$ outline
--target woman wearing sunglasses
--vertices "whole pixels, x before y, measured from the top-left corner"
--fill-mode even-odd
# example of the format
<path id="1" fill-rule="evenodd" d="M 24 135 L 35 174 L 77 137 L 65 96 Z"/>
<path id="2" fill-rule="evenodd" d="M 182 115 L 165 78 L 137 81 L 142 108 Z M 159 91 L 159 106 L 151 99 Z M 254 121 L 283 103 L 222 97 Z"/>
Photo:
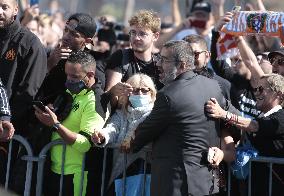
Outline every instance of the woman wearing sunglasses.
<path id="1" fill-rule="evenodd" d="M 214 98 L 208 101 L 205 107 L 210 117 L 224 120 L 229 124 L 233 125 L 245 131 L 249 132 L 249 139 L 252 144 L 259 152 L 259 156 L 277 157 L 284 158 L 284 111 L 282 107 L 284 104 L 284 77 L 277 74 L 269 74 L 261 77 L 259 85 L 254 91 L 257 103 L 256 104 L 257 108 L 262 111 L 263 115 L 255 119 L 247 118 L 233 114 L 222 109 Z M 269 167 L 266 165 L 259 163 L 252 163 L 252 195 L 269 195 L 268 191 Z M 284 195 L 284 165 L 273 165 L 272 176 L 272 195 Z"/>
<path id="2" fill-rule="evenodd" d="M 106 125 L 102 130 L 96 130 L 92 136 L 92 140 L 94 144 L 100 147 L 103 147 L 108 144 L 117 144 L 123 150 L 129 149 L 131 140 L 134 138 L 134 132 L 139 124 L 144 121 L 146 117 L 150 114 L 155 100 L 157 92 L 153 81 L 149 76 L 142 74 L 135 74 L 125 82 L 132 86 L 132 92 L 127 96 L 123 96 L 119 97 L 118 102 L 118 108 L 114 114 Z M 115 149 L 113 156 L 113 165 L 109 185 L 123 172 L 124 154 L 119 153 L 119 149 Z M 139 157 L 139 153 L 134 154 L 129 154 L 127 158 L 127 167 L 132 163 Z"/>

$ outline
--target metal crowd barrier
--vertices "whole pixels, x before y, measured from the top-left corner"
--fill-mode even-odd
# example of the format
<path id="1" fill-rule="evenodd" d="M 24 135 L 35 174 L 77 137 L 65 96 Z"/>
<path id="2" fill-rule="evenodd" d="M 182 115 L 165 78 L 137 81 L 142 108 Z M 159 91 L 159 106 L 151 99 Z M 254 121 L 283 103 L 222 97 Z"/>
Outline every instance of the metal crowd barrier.
<path id="1" fill-rule="evenodd" d="M 35 162 L 38 164 L 36 176 L 37 181 L 36 186 L 36 196 L 42 196 L 43 183 L 44 173 L 44 167 L 48 151 L 54 146 L 59 145 L 63 146 L 62 158 L 62 162 L 60 182 L 60 187 L 59 196 L 63 195 L 62 194 L 63 181 L 64 171 L 64 167 L 66 151 L 66 143 L 60 139 L 52 141 L 44 146 L 38 155 L 36 156 L 33 155 L 33 151 L 30 144 L 26 139 L 19 135 L 14 135 L 12 139 L 9 144 L 9 151 L 7 165 L 6 178 L 5 185 L 5 189 L 8 190 L 8 187 L 11 167 L 12 145 L 13 140 L 17 141 L 25 147 L 27 154 L 22 156 L 21 159 L 27 162 L 27 166 L 26 175 L 25 185 L 24 196 L 29 196 L 31 191 L 31 187 L 33 167 L 33 163 Z M 119 148 L 119 145 L 108 145 L 104 150 L 103 168 L 102 177 L 101 192 L 101 196 L 104 196 L 106 165 L 107 150 L 110 148 L 115 149 Z M 151 152 L 151 147 L 146 147 L 141 150 L 144 153 L 142 158 L 144 159 L 144 174 L 142 188 L 142 196 L 145 196 L 146 174 L 146 170 L 147 162 L 149 156 L 149 152 Z M 122 189 L 122 195 L 125 196 L 126 194 L 126 181 L 127 159 L 127 155 L 128 154 L 124 153 L 124 164 L 123 168 Z M 82 164 L 82 172 L 80 186 L 81 184 L 80 191 L 80 195 L 82 195 L 83 191 L 84 174 L 85 164 L 85 155 Z"/>
<path id="2" fill-rule="evenodd" d="M 272 168 L 273 164 L 280 164 L 284 165 L 284 158 L 267 157 L 261 156 L 257 156 L 259 157 L 251 158 L 250 157 L 249 164 L 248 162 L 249 166 L 248 185 L 248 196 L 251 196 L 251 186 L 252 182 L 251 175 L 251 166 L 252 162 L 258 162 L 267 163 L 267 164 L 269 168 L 269 177 L 268 181 L 269 185 L 269 196 L 273 195 L 272 194 Z M 228 172 L 227 189 L 227 196 L 230 196 L 231 188 L 231 174 L 230 165 L 228 165 Z"/>
<path id="3" fill-rule="evenodd" d="M 111 144 L 113 145 L 107 145 L 104 149 L 103 168 L 102 177 L 101 192 L 101 196 L 104 196 L 105 186 L 106 165 L 107 161 L 106 159 L 107 155 L 107 150 L 110 149 L 119 149 L 120 145 L 116 144 Z M 150 151 L 151 153 L 151 148 L 147 146 L 143 148 L 139 151 L 144 153 L 143 160 L 144 158 L 144 170 L 143 175 L 142 192 L 142 196 L 145 196 L 146 175 L 146 173 L 147 161 L 148 159 Z M 121 188 L 122 190 L 122 196 L 125 196 L 126 194 L 126 181 L 127 159 L 127 153 L 123 153 L 124 155 L 124 161 L 123 172 Z M 141 158 L 140 156 L 139 158 Z"/>
<path id="4" fill-rule="evenodd" d="M 273 164 L 284 164 L 284 158 L 267 157 L 259 156 L 258 157 L 252 158 L 251 158 L 249 162 L 249 166 L 248 187 L 248 196 L 251 196 L 251 163 L 254 162 L 258 162 L 267 163 L 269 167 L 269 196 L 273 195 L 272 194 L 272 168 Z"/>
<path id="5" fill-rule="evenodd" d="M 26 139 L 19 135 L 14 135 L 12 139 L 9 144 L 9 149 L 7 165 L 6 177 L 5 184 L 5 190 L 8 190 L 9 179 L 10 175 L 11 164 L 12 148 L 12 141 L 15 140 L 17 141 L 24 146 L 27 152 L 27 155 L 22 156 L 21 159 L 27 161 L 27 165 L 26 176 L 25 185 L 24 196 L 29 196 L 30 194 L 32 176 L 33 168 L 33 162 L 37 162 L 38 166 L 37 171 L 36 196 L 42 196 L 43 176 L 44 169 L 44 165 L 46 160 L 47 152 L 54 146 L 59 145 L 63 145 L 62 160 L 61 172 L 60 183 L 60 189 L 59 196 L 63 195 L 62 194 L 64 168 L 66 149 L 66 145 L 64 141 L 60 139 L 56 140 L 53 141 L 45 145 L 40 152 L 38 156 L 34 156 L 33 153 L 31 146 Z M 85 156 L 84 156 L 82 164 L 82 169 L 80 185 L 80 196 L 82 196 L 83 190 L 84 175 L 85 165 Z"/>
<path id="6" fill-rule="evenodd" d="M 12 147 L 12 142 L 13 140 L 17 141 L 25 147 L 27 155 L 22 156 L 21 159 L 27 162 L 24 196 L 29 196 L 31 189 L 31 185 L 33 166 L 33 162 L 36 162 L 38 164 L 37 173 L 36 196 L 41 196 L 42 194 L 43 179 L 44 165 L 46 160 L 47 152 L 54 146 L 59 145 L 63 146 L 62 158 L 62 162 L 60 182 L 60 189 L 59 196 L 63 195 L 62 194 L 64 168 L 66 149 L 66 145 L 64 141 L 59 139 L 51 142 L 44 146 L 38 156 L 34 156 L 31 146 L 26 139 L 19 135 L 14 135 L 12 139 L 9 144 L 9 152 L 8 156 L 6 178 L 5 185 L 5 189 L 8 190 L 9 181 L 11 165 Z M 284 164 L 284 158 L 266 157 L 259 156 L 255 158 L 251 158 L 249 162 L 248 190 L 248 196 L 251 196 L 251 162 L 260 162 L 267 163 L 269 170 L 269 196 L 273 195 L 272 194 L 272 168 L 273 164 Z M 105 186 L 105 181 L 107 157 L 107 150 L 111 148 L 114 149 L 118 149 L 120 145 L 109 145 L 104 148 L 103 168 L 102 175 L 101 196 L 104 196 Z M 145 196 L 146 174 L 146 167 L 148 158 L 151 151 L 151 147 L 146 147 L 141 150 L 144 153 L 142 158 L 144 159 L 144 175 L 142 187 L 142 196 Z M 124 153 L 124 161 L 122 183 L 122 195 L 125 196 L 126 194 L 126 181 L 127 159 L 127 155 L 128 154 Z M 229 165 L 228 167 L 227 193 L 228 196 L 230 196 L 231 190 L 231 173 Z M 84 173 L 85 165 L 85 155 L 82 164 L 82 168 L 80 194 L 81 196 L 83 192 Z"/>
<path id="7" fill-rule="evenodd" d="M 33 153 L 32 149 L 30 145 L 27 141 L 26 139 L 19 135 L 14 135 L 12 139 L 9 143 L 7 167 L 6 172 L 5 186 L 5 190 L 8 190 L 8 186 L 9 182 L 10 173 L 12 150 L 12 141 L 15 140 L 22 144 L 25 148 L 27 153 L 27 155 L 22 157 L 22 161 L 23 160 L 27 161 L 26 178 L 25 181 L 25 185 L 24 196 L 29 196 L 30 194 L 31 182 L 32 178 L 33 162 L 34 160 Z"/>

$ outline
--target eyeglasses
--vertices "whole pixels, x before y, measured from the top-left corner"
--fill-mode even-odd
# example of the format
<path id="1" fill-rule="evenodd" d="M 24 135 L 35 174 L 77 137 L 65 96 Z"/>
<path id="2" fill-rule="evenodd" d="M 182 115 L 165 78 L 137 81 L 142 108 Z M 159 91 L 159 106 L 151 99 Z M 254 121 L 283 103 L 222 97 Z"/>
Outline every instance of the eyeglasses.
<path id="1" fill-rule="evenodd" d="M 146 94 L 150 91 L 150 88 L 133 88 L 132 93 L 135 94 L 139 94 L 139 92 L 140 92 L 145 95 Z"/>
<path id="2" fill-rule="evenodd" d="M 149 34 L 145 32 L 141 31 L 137 32 L 134 30 L 130 30 L 129 32 L 129 36 L 132 37 L 136 37 L 137 35 L 140 39 L 144 39 L 149 36 Z"/>
<path id="3" fill-rule="evenodd" d="M 194 52 L 195 58 L 196 59 L 198 59 L 200 54 L 205 53 L 203 52 L 208 52 L 204 50 L 205 51 L 196 51 Z"/>

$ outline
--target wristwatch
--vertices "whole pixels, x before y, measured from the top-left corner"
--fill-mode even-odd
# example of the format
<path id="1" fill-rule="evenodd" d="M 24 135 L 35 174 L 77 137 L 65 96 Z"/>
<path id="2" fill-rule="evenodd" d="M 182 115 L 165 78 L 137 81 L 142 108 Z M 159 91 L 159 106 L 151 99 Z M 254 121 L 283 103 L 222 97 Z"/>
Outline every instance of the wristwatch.
<path id="1" fill-rule="evenodd" d="M 61 124 L 60 122 L 55 122 L 57 123 L 53 124 L 52 129 L 54 129 L 56 132 L 58 130 Z"/>

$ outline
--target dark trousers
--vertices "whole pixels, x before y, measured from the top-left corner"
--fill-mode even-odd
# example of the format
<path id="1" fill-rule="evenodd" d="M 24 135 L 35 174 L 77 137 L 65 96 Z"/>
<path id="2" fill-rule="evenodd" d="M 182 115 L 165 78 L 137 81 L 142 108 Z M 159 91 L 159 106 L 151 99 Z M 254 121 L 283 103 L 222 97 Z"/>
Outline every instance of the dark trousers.
<path id="1" fill-rule="evenodd" d="M 46 196 L 53 195 L 54 196 L 59 195 L 60 187 L 60 175 L 52 172 L 50 172 L 48 181 L 47 179 L 46 181 L 45 190 L 44 189 L 45 194 L 43 195 L 48 195 Z M 73 181 L 74 175 L 72 174 L 68 175 L 64 175 L 63 179 L 62 196 L 73 196 L 74 194 L 74 186 Z"/>

